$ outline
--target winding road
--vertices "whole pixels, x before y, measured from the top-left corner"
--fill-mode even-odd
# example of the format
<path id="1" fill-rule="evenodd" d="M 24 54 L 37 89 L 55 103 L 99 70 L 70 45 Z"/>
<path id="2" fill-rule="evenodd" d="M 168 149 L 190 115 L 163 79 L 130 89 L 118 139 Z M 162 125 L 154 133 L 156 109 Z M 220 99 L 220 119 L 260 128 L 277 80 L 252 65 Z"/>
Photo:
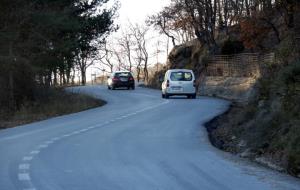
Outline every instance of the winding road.
<path id="1" fill-rule="evenodd" d="M 121 90 L 109 91 L 103 86 L 88 86 L 69 89 L 81 93 L 87 93 L 107 101 L 106 105 L 102 107 L 14 128 L 0 131 L 0 190 L 157 190 L 277 190 L 300 190 L 300 180 L 247 162 L 213 147 L 209 142 L 203 123 L 226 110 L 230 103 L 223 100 L 205 97 L 199 97 L 195 100 L 189 99 L 175 98 L 167 100 L 161 98 L 160 91 L 140 88 L 133 90 Z"/>

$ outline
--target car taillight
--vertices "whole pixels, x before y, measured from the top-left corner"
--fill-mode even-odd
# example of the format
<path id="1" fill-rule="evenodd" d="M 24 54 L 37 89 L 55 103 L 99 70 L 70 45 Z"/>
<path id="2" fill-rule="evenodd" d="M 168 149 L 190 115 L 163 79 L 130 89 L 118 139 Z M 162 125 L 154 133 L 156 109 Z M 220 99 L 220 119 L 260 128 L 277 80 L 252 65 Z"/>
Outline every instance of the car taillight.
<path id="1" fill-rule="evenodd" d="M 116 81 L 120 80 L 119 79 L 115 77 L 111 80 Z"/>
<path id="2" fill-rule="evenodd" d="M 196 87 L 196 80 L 193 81 L 193 86 Z"/>
<path id="3" fill-rule="evenodd" d="M 169 80 L 167 80 L 166 85 L 168 88 L 170 85 L 170 84 Z"/>
<path id="4" fill-rule="evenodd" d="M 129 77 L 129 80 L 132 81 L 135 79 L 133 77 Z"/>

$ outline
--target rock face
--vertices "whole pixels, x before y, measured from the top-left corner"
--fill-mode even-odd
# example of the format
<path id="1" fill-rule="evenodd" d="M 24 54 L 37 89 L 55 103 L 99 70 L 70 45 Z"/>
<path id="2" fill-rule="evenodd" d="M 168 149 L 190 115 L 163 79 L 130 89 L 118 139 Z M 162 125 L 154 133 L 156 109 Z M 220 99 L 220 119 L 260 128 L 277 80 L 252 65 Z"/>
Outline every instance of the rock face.
<path id="1" fill-rule="evenodd" d="M 208 53 L 207 47 L 203 46 L 196 40 L 181 45 L 173 48 L 169 55 L 167 65 L 168 69 L 179 69 L 177 68 L 192 69 L 196 76 L 196 80 L 198 88 L 198 94 L 206 96 L 212 96 L 219 97 L 235 101 L 242 102 L 247 102 L 249 98 L 253 97 L 255 93 L 255 84 L 256 80 L 252 77 L 211 76 L 207 76 L 207 68 L 211 68 L 209 64 L 215 64 L 216 59 L 212 59 L 212 57 Z M 225 63 L 233 69 L 236 67 L 235 63 L 229 63 Z M 223 63 L 221 64 L 218 63 L 218 65 L 224 65 Z"/>
<path id="2" fill-rule="evenodd" d="M 178 68 L 178 69 L 182 68 L 186 68 L 187 66 L 191 64 L 192 60 L 192 54 L 194 47 L 193 45 L 181 45 L 173 48 L 173 49 L 170 53 L 168 57 L 168 64 L 167 64 L 171 70 L 172 69 Z"/>
<path id="3" fill-rule="evenodd" d="M 297 61 L 282 68 L 271 76 L 260 80 L 257 85 L 258 92 L 255 99 L 248 104 L 242 104 L 234 103 L 229 111 L 223 115 L 216 118 L 206 125 L 212 143 L 223 150 L 238 154 L 243 157 L 247 157 L 259 163 L 280 171 L 287 172 L 295 176 L 300 176 L 300 107 L 299 103 L 300 95 L 300 63 Z"/>
<path id="4" fill-rule="evenodd" d="M 206 59 L 208 55 L 208 51 L 206 46 L 202 46 L 198 40 L 194 40 L 178 46 L 175 46 L 169 54 L 167 62 L 167 65 L 168 69 L 192 69 L 197 76 L 199 76 L 204 69 L 206 63 Z"/>
<path id="5" fill-rule="evenodd" d="M 255 83 L 256 85 L 256 79 L 248 77 L 205 77 L 200 84 L 199 90 L 198 91 L 200 95 L 221 97 L 222 98 L 231 100 L 236 102 L 245 103 L 252 99 L 255 96 L 256 92 Z"/>

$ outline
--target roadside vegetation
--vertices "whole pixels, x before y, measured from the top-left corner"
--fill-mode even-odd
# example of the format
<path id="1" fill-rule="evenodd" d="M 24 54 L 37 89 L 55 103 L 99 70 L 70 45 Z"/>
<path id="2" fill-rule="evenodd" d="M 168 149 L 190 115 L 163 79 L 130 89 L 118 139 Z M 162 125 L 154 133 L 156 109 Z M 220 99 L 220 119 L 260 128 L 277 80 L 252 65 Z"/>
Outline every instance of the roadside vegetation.
<path id="1" fill-rule="evenodd" d="M 96 60 L 107 66 L 112 71 L 117 68 L 136 72 L 138 81 L 143 78 L 147 87 L 160 88 L 160 80 L 167 69 L 184 68 L 193 70 L 197 78 L 196 83 L 200 84 L 208 66 L 210 58 L 217 55 L 232 55 L 240 53 L 254 53 L 261 55 L 272 52 L 276 58 L 269 63 L 259 64 L 261 74 L 255 85 L 256 95 L 245 104 L 234 103 L 230 110 L 207 125 L 213 144 L 225 150 L 247 157 L 274 168 L 300 177 L 300 135 L 299 126 L 300 108 L 299 104 L 300 58 L 300 5 L 298 0 L 244 0 L 240 1 L 202 0 L 171 0 L 171 4 L 158 13 L 149 17 L 146 22 L 147 26 L 131 24 L 117 41 L 119 48 L 111 47 L 113 43 L 107 43 L 107 37 L 119 28 L 113 23 L 119 6 L 118 1 L 99 0 L 1 0 L 0 5 L 0 82 L 0 127 L 3 128 L 58 115 L 74 112 L 102 105 L 103 102 L 81 95 L 69 94 L 56 87 L 73 85 L 78 71 L 82 85 L 86 84 L 86 70 Z M 159 69 L 159 62 L 151 69 L 157 72 L 151 72 L 149 58 L 152 56 L 147 49 L 146 36 L 151 26 L 167 37 L 174 47 L 170 52 L 168 43 L 165 50 L 168 54 L 167 64 Z M 157 58 L 160 50 L 157 44 Z M 111 62 L 116 59 L 116 63 Z"/>
<path id="2" fill-rule="evenodd" d="M 61 88 L 45 88 L 39 89 L 38 98 L 34 101 L 27 101 L 16 111 L 12 112 L 8 112 L 1 110 L 0 115 L 0 129 L 3 129 L 17 126 L 58 116 L 67 114 L 74 113 L 101 106 L 105 105 L 105 102 L 85 94 L 74 93 L 70 90 L 67 91 Z"/>
<path id="3" fill-rule="evenodd" d="M 1 116 L 0 120 L 4 122 L 16 119 L 16 121 L 21 123 L 49 116 L 77 111 L 98 105 L 97 101 L 80 95 L 68 95 L 56 87 L 74 85 L 76 80 L 80 80 L 82 85 L 86 85 L 86 71 L 88 67 L 92 65 L 94 60 L 97 59 L 99 49 L 104 46 L 107 36 L 116 31 L 117 27 L 114 23 L 115 16 L 119 6 L 116 0 L 112 3 L 107 0 L 39 0 L 35 1 L 25 0 L 0 0 L 0 65 L 0 108 Z M 71 101 L 68 105 L 62 103 Z M 6 126 L 1 121 L 1 126 Z"/>
<path id="4" fill-rule="evenodd" d="M 267 0 L 257 1 L 253 0 L 237 1 L 214 1 L 172 0 L 172 5 L 158 14 L 151 17 L 149 22 L 171 39 L 174 46 L 173 50 L 169 53 L 167 66 L 156 74 L 149 80 L 148 87 L 160 88 L 159 78 L 161 78 L 167 69 L 178 68 L 192 69 L 198 78 L 197 82 L 200 84 L 207 68 L 209 58 L 218 55 L 233 55 L 239 53 L 255 53 L 262 54 L 271 52 L 275 53 L 275 60 L 259 64 L 261 75 L 254 86 L 255 92 L 254 96 L 245 103 L 233 102 L 231 109 L 223 115 L 206 124 L 212 143 L 216 146 L 224 150 L 249 158 L 269 167 L 300 177 L 300 114 L 300 107 L 299 103 L 300 93 L 300 53 L 299 49 L 300 39 L 300 6 L 298 1 L 291 0 L 275 1 Z"/>
<path id="5" fill-rule="evenodd" d="M 284 171 L 299 177 L 300 171 L 300 107 L 299 103 L 300 93 L 300 62 L 297 61 L 277 71 L 272 73 L 272 77 L 262 79 L 258 82 L 259 93 L 257 99 L 247 105 L 233 104 L 229 111 L 206 124 L 206 126 L 210 134 L 210 139 L 214 145 L 224 150 L 238 154 L 243 157 L 247 157 L 260 163 L 281 171 Z"/>

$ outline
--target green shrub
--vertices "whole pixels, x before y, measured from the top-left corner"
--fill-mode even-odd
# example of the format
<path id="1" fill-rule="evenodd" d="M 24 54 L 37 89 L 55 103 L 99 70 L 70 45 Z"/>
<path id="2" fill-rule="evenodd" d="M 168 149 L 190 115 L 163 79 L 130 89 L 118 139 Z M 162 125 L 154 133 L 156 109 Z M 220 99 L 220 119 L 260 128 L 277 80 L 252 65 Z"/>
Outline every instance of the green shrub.
<path id="1" fill-rule="evenodd" d="M 300 82 L 300 61 L 296 61 L 285 68 L 281 71 L 280 76 L 283 82 L 288 85 L 288 84 L 292 83 L 293 84 L 299 82 Z"/>
<path id="2" fill-rule="evenodd" d="M 283 39 L 279 45 L 276 50 L 276 56 L 279 62 L 282 63 L 287 63 L 289 60 L 289 58 L 293 58 L 295 53 L 295 46 L 296 48 L 294 37 L 295 36 L 289 35 L 284 39 Z"/>

